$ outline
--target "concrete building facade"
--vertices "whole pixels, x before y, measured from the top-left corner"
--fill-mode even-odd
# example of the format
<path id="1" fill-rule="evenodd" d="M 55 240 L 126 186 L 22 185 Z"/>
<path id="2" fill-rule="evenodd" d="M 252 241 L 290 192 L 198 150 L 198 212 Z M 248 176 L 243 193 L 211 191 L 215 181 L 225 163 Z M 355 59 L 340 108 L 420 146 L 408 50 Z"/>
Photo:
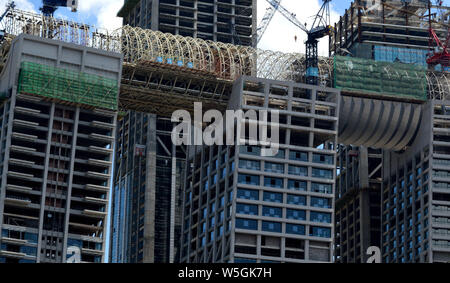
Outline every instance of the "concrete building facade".
<path id="1" fill-rule="evenodd" d="M 11 50 L 0 81 L 2 100 L 0 108 L 1 142 L 0 183 L 0 263 L 26 263 L 103 262 L 105 253 L 108 209 L 117 108 L 117 102 L 122 60 L 121 55 L 28 35 L 19 35 L 12 43 Z"/>
<path id="2" fill-rule="evenodd" d="M 382 245 L 383 262 L 392 263 L 415 262 L 450 262 L 450 234 L 449 215 L 450 199 L 449 188 L 450 180 L 449 168 L 450 160 L 449 151 L 448 124 L 450 113 L 450 102 L 441 100 L 431 100 L 423 106 L 423 119 L 414 142 L 405 152 L 384 151 L 383 156 L 383 173 L 382 214 Z"/>
<path id="3" fill-rule="evenodd" d="M 255 36 L 257 24 L 256 9 L 257 1 L 253 0 L 191 0 L 187 1 L 181 0 L 126 0 L 118 15 L 123 18 L 123 25 L 137 26 L 162 32 L 220 42 L 249 46 L 256 46 Z"/>
<path id="4" fill-rule="evenodd" d="M 280 110 L 280 150 L 275 157 L 262 157 L 260 146 L 225 146 L 199 147 L 191 149 L 187 164 L 184 193 L 184 205 L 181 253 L 181 261 L 190 263 L 209 262 L 332 262 L 333 252 L 333 235 L 335 172 L 336 150 L 332 147 L 337 141 L 338 120 L 337 113 L 340 94 L 337 90 L 286 82 L 259 79 L 245 76 L 236 81 L 228 109 L 235 110 Z"/>
<path id="5" fill-rule="evenodd" d="M 179 243 L 181 230 L 182 198 L 181 182 L 183 182 L 186 148 L 173 146 L 170 136 L 173 128 L 169 118 L 147 113 L 129 112 L 118 122 L 117 141 L 117 149 L 115 163 L 114 184 L 112 209 L 113 213 L 111 225 L 111 249 L 110 258 L 111 262 L 173 262 L 179 260 Z M 118 15 L 124 19 L 124 25 L 145 28 L 172 34 L 245 45 L 249 46 L 253 45 L 252 36 L 256 31 L 256 1 L 247 0 L 213 1 L 151 1 L 143 0 L 139 1 L 127 0 Z"/>

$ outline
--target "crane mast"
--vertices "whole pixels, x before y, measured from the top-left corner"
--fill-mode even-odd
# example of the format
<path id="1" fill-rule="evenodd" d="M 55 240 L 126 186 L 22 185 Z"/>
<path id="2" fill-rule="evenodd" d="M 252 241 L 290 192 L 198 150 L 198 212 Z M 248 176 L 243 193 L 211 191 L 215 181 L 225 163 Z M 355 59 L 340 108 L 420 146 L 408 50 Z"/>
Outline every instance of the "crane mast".
<path id="1" fill-rule="evenodd" d="M 319 81 L 319 70 L 318 65 L 319 61 L 318 54 L 318 40 L 330 34 L 332 30 L 330 16 L 330 9 L 329 5 L 332 0 L 323 0 L 323 3 L 319 11 L 316 15 L 311 29 L 307 29 L 306 25 L 302 24 L 296 17 L 296 15 L 285 8 L 275 1 L 271 0 L 266 0 L 275 10 L 279 12 L 288 20 L 307 34 L 306 49 L 306 84 L 318 85 Z"/>

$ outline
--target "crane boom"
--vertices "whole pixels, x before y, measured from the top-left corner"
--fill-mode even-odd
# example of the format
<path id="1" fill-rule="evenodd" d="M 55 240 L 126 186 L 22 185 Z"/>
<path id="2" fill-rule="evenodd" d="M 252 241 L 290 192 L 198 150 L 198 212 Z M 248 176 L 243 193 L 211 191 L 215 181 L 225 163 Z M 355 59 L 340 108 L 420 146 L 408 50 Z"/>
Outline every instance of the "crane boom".
<path id="1" fill-rule="evenodd" d="M 277 1 L 273 0 L 266 0 L 273 8 L 279 12 L 288 20 L 293 24 L 302 30 L 307 33 L 309 32 L 305 25 L 303 24 L 297 19 L 295 14 L 290 12 Z"/>
<path id="2" fill-rule="evenodd" d="M 274 0 L 274 6 L 270 5 L 267 9 L 266 12 L 257 28 L 257 35 L 256 33 L 257 39 L 257 43 L 259 43 L 266 31 L 276 12 L 282 0 Z"/>

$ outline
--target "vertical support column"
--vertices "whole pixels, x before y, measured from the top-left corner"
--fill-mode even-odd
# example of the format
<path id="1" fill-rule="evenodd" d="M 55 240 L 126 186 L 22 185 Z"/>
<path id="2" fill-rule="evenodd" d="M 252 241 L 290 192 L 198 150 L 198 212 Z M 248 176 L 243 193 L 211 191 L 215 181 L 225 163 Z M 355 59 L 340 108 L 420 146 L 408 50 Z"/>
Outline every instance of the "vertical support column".
<path id="1" fill-rule="evenodd" d="M 171 188 L 171 192 L 170 215 L 170 236 L 169 259 L 169 263 L 174 263 L 175 253 L 174 255 L 175 246 L 174 248 L 175 241 L 174 236 L 175 238 L 175 228 L 176 200 L 176 196 L 177 192 L 176 188 L 177 174 L 177 168 L 176 147 L 174 143 L 172 146 L 172 165 Z"/>
<path id="2" fill-rule="evenodd" d="M 51 142 L 53 126 L 54 118 L 55 107 L 55 103 L 51 103 L 50 116 L 48 128 L 47 143 L 44 166 L 43 181 L 41 192 L 42 193 L 41 197 L 40 212 L 39 231 L 38 235 L 37 258 L 37 263 L 41 262 L 40 261 L 40 252 L 42 244 L 43 220 L 44 220 L 45 204 L 46 192 L 48 176 L 49 166 L 49 159 L 51 147 Z"/>
<path id="3" fill-rule="evenodd" d="M 155 213 L 156 191 L 156 143 L 157 145 L 156 136 L 156 126 L 157 116 L 152 114 L 153 115 L 149 115 L 148 126 L 148 138 L 146 148 L 146 180 L 145 203 L 144 230 L 144 247 L 149 247 L 144 249 L 143 263 L 153 263 L 155 259 L 154 251 L 155 241 Z"/>
<path id="4" fill-rule="evenodd" d="M 64 238 L 63 242 L 62 261 L 64 264 L 66 261 L 67 242 L 68 236 L 68 232 L 70 216 L 71 202 L 72 191 L 73 179 L 74 166 L 75 162 L 76 150 L 78 131 L 79 119 L 80 113 L 80 109 L 78 106 L 76 109 L 74 121 L 73 135 L 71 153 L 70 165 L 68 183 L 67 197 L 66 202 L 66 210 L 64 226 Z M 105 245 L 105 240 L 103 244 L 103 250 Z"/>
<path id="5" fill-rule="evenodd" d="M 360 191 L 361 189 L 360 198 L 360 215 L 355 215 L 361 219 L 360 223 L 361 227 L 360 228 L 361 232 L 360 236 L 361 248 L 361 258 L 363 263 L 367 261 L 368 257 L 366 253 L 371 241 L 370 236 L 371 225 L 370 224 L 370 193 L 368 171 L 369 170 L 368 163 L 368 150 L 365 146 L 360 146 L 359 163 L 359 173 Z"/>
<path id="6" fill-rule="evenodd" d="M 7 178 L 9 167 L 9 161 L 11 142 L 11 138 L 7 138 L 12 136 L 13 123 L 14 117 L 14 111 L 16 103 L 17 87 L 14 87 L 12 92 L 12 96 L 11 96 L 9 109 L 8 111 L 5 105 L 3 120 L 3 128 L 2 135 L 0 140 L 0 144 L 2 143 L 3 139 L 7 139 L 6 140 L 4 151 L 4 158 L 3 165 L 2 180 L 0 188 L 0 231 L 3 225 L 4 213 L 3 215 L 4 209 L 4 201 L 6 193 L 7 182 Z M 4 133 L 6 117 L 8 117 L 7 132 L 6 134 Z M 39 250 L 38 248 L 37 261 L 39 258 Z M 1 244 L 1 237 L 0 242 Z"/>

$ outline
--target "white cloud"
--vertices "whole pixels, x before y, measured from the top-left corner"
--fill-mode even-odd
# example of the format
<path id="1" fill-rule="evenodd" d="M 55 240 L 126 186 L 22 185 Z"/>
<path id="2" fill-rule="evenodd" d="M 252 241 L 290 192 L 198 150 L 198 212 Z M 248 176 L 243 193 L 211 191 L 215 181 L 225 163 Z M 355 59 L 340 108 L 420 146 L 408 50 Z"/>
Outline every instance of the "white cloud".
<path id="1" fill-rule="evenodd" d="M 301 30 L 290 22 L 278 11 L 274 16 L 259 44 L 259 48 L 269 50 L 286 52 L 305 53 L 305 43 L 307 36 L 305 32 Z M 297 19 L 303 23 L 307 23 L 309 28 L 312 24 L 315 16 L 319 10 L 322 4 L 322 1 L 316 0 L 300 1 L 296 0 L 282 0 L 281 5 L 291 12 L 295 14 Z M 264 0 L 258 0 L 258 22 L 260 22 L 267 9 L 270 5 Z M 323 38 L 319 43 L 319 55 L 324 56 L 328 56 L 328 38 Z M 337 22 L 339 18 L 339 14 L 332 10 L 331 13 L 331 23 Z M 297 35 L 297 41 L 294 40 Z"/>
<path id="2" fill-rule="evenodd" d="M 96 16 L 97 20 L 96 26 L 110 30 L 116 29 L 122 26 L 122 18 L 117 17 L 117 13 L 123 5 L 123 0 L 97 0 L 95 1 L 79 1 L 79 12 L 84 16 L 88 17 L 92 16 Z"/>
<path id="3" fill-rule="evenodd" d="M 27 0 L 15 0 L 16 8 L 17 9 L 36 12 L 37 10 L 36 8 L 31 1 Z M 4 12 L 9 1 L 10 0 L 0 0 L 0 12 L 2 13 Z"/>

